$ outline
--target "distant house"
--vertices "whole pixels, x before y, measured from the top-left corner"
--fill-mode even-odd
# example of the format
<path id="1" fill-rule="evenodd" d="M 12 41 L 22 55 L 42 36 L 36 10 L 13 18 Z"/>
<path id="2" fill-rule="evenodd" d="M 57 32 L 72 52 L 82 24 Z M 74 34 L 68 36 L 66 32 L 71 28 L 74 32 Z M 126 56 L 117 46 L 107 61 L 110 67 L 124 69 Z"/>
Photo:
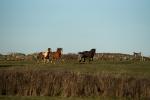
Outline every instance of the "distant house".
<path id="1" fill-rule="evenodd" d="M 133 56 L 128 54 L 116 53 L 96 53 L 95 57 L 94 58 L 98 60 L 104 60 L 115 61 L 113 60 L 117 61 L 128 60 L 132 60 Z"/>
<path id="2" fill-rule="evenodd" d="M 0 54 L 0 60 L 4 60 L 4 55 Z"/>
<path id="3" fill-rule="evenodd" d="M 10 53 L 9 55 L 8 53 L 6 60 L 24 60 L 26 55 L 22 53 Z"/>

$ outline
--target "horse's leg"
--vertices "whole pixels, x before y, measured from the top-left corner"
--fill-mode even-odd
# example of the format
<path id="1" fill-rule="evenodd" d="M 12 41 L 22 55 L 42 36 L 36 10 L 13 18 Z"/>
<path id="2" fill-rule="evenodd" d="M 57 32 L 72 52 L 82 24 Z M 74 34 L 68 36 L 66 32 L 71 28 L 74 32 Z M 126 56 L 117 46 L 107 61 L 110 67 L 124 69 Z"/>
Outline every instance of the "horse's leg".
<path id="1" fill-rule="evenodd" d="M 61 63 L 64 64 L 65 60 L 63 59 L 61 59 Z"/>
<path id="2" fill-rule="evenodd" d="M 91 61 L 93 61 L 93 57 L 92 56 Z"/>
<path id="3" fill-rule="evenodd" d="M 37 59 L 37 63 L 40 63 L 40 61 L 41 60 Z"/>
<path id="4" fill-rule="evenodd" d="M 53 57 L 51 55 L 49 58 L 50 63 L 52 64 L 53 60 Z"/>
<path id="5" fill-rule="evenodd" d="M 60 64 L 60 58 L 57 58 L 57 63 Z"/>
<path id="6" fill-rule="evenodd" d="M 48 61 L 49 64 L 49 59 L 47 59 Z"/>
<path id="7" fill-rule="evenodd" d="M 79 64 L 82 60 L 82 58 L 80 54 L 79 53 L 78 58 Z"/>
<path id="8" fill-rule="evenodd" d="M 49 63 L 49 59 L 47 59 L 47 63 Z"/>
<path id="9" fill-rule="evenodd" d="M 51 59 L 51 65 L 53 63 L 53 59 Z"/>
<path id="10" fill-rule="evenodd" d="M 58 58 L 57 61 L 58 64 L 60 64 L 60 58 Z"/>
<path id="11" fill-rule="evenodd" d="M 45 65 L 47 63 L 47 59 L 45 57 Z"/>
<path id="12" fill-rule="evenodd" d="M 38 63 L 41 63 L 42 61 L 42 59 L 40 57 L 38 60 Z"/>
<path id="13" fill-rule="evenodd" d="M 81 62 L 85 62 L 85 58 L 81 57 Z"/>
<path id="14" fill-rule="evenodd" d="M 80 56 L 77 58 L 79 59 L 79 63 L 82 62 L 82 57 Z"/>
<path id="15" fill-rule="evenodd" d="M 61 58 L 58 59 L 58 60 L 61 65 Z"/>
<path id="16" fill-rule="evenodd" d="M 84 61 L 82 62 L 85 62 L 85 58 L 84 56 Z"/>
<path id="17" fill-rule="evenodd" d="M 82 60 L 82 58 L 80 58 L 79 62 L 83 61 Z"/>
<path id="18" fill-rule="evenodd" d="M 47 59 L 45 57 L 44 62 L 45 65 L 47 63 Z"/>
<path id="19" fill-rule="evenodd" d="M 79 61 L 80 62 L 82 62 L 82 56 Z"/>
<path id="20" fill-rule="evenodd" d="M 43 62 L 45 65 L 45 59 L 44 57 Z"/>
<path id="21" fill-rule="evenodd" d="M 50 63 L 52 63 L 52 59 L 49 59 Z"/>
<path id="22" fill-rule="evenodd" d="M 57 57 L 55 63 L 58 64 L 59 63 L 59 59 Z"/>
<path id="23" fill-rule="evenodd" d="M 54 65 L 56 61 L 55 57 L 52 61 L 52 62 Z"/>
<path id="24" fill-rule="evenodd" d="M 58 58 L 57 61 L 60 65 L 61 63 L 61 58 Z"/>
<path id="25" fill-rule="evenodd" d="M 47 58 L 44 58 L 44 64 L 48 63 Z"/>
<path id="26" fill-rule="evenodd" d="M 89 56 L 89 64 L 91 60 L 91 59 Z"/>
<path id="27" fill-rule="evenodd" d="M 54 58 L 51 59 L 51 64 L 53 64 L 54 60 Z"/>
<path id="28" fill-rule="evenodd" d="M 53 64 L 56 64 L 56 59 L 54 59 L 53 62 Z"/>

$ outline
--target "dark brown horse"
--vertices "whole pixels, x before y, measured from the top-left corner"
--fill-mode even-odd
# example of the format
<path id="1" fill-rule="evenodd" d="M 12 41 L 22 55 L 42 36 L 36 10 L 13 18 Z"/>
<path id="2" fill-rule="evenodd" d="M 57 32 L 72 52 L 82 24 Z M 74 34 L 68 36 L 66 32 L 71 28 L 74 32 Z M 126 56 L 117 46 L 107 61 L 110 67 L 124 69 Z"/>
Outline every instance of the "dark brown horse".
<path id="1" fill-rule="evenodd" d="M 45 52 L 42 52 L 38 53 L 37 58 L 37 60 L 38 62 L 43 61 L 45 63 L 50 61 L 51 57 L 50 54 L 51 56 L 51 48 L 47 48 L 49 49 Z"/>
<path id="2" fill-rule="evenodd" d="M 57 51 L 55 52 L 53 52 L 50 54 L 52 59 L 51 62 L 52 63 L 54 63 L 54 65 L 56 61 L 60 61 L 63 53 L 62 54 L 63 49 L 61 48 L 57 48 Z"/>
<path id="3" fill-rule="evenodd" d="M 95 54 L 96 50 L 97 49 L 92 49 L 89 51 L 85 51 L 77 53 L 79 54 L 79 62 L 85 62 L 86 58 L 87 59 L 90 61 L 88 62 L 93 61 L 93 58 Z"/>

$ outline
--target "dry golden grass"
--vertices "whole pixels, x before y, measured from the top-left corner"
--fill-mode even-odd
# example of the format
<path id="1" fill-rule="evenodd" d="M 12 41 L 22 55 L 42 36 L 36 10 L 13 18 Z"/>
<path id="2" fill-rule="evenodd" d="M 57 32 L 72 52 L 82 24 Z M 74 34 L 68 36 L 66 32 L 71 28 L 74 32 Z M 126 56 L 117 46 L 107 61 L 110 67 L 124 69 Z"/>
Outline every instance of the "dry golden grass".
<path id="1" fill-rule="evenodd" d="M 150 97 L 150 79 L 148 78 L 141 77 L 131 76 L 124 74 L 101 73 L 95 73 L 97 74 L 68 71 L 61 70 L 63 71 L 39 70 L 0 70 L 0 95 L 4 95 L 25 96 L 55 96 L 70 97 L 79 96 L 77 97 L 84 96 L 97 96 L 124 97 L 135 98 L 137 99 L 145 97 Z"/>

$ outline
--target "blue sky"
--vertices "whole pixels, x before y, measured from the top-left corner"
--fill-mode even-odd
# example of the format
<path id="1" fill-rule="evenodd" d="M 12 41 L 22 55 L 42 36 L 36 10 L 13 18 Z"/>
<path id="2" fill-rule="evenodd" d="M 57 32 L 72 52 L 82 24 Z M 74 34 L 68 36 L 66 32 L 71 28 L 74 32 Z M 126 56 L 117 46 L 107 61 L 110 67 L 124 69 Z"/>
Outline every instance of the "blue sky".
<path id="1" fill-rule="evenodd" d="M 116 52 L 127 53 L 132 54 L 132 52 L 141 52 L 145 55 L 150 56 L 150 48 L 149 44 L 150 34 L 150 0 L 0 0 L 0 53 L 17 52 L 29 53 L 41 51 L 46 50 L 49 46 L 52 50 L 56 50 L 57 47 L 62 47 L 64 52 L 67 53 L 72 52 L 76 53 L 83 50 L 88 50 L 92 48 L 96 48 L 98 52 Z"/>

